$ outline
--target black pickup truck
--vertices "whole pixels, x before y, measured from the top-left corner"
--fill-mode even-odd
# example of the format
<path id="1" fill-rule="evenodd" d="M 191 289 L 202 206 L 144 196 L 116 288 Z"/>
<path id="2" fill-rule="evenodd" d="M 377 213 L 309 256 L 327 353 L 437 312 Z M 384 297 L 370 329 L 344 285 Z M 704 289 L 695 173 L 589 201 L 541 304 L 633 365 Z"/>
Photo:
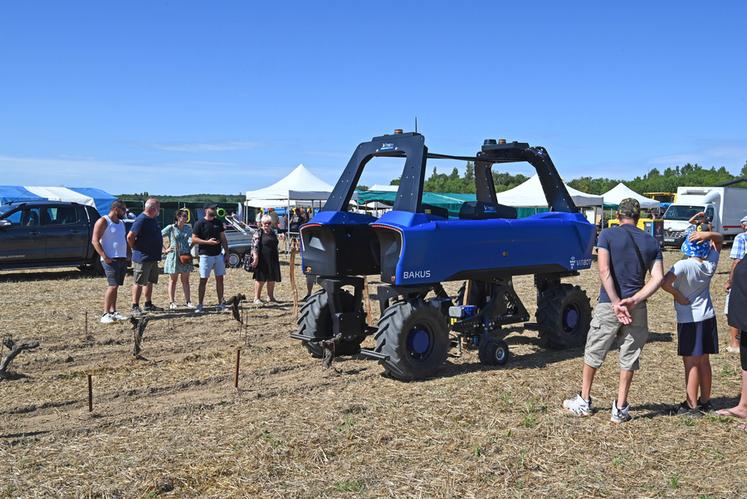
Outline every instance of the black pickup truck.
<path id="1" fill-rule="evenodd" d="M 95 208 L 75 203 L 48 201 L 14 203 L 0 206 L 0 270 L 25 268 L 71 266 L 101 274 L 102 270 L 99 258 L 91 243 L 92 230 L 100 215 Z"/>

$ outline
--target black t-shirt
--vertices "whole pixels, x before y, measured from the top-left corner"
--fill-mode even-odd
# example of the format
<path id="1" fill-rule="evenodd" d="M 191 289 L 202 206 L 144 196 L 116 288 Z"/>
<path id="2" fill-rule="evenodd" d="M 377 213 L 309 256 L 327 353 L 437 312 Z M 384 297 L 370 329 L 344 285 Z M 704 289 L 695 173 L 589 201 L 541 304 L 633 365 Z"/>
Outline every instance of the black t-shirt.
<path id="1" fill-rule="evenodd" d="M 221 241 L 220 234 L 225 230 L 222 222 L 215 217 L 213 220 L 209 221 L 205 219 L 199 220 L 195 225 L 192 233 L 202 240 L 209 240 L 214 237 L 219 242 Z M 208 245 L 198 244 L 198 255 L 216 256 L 220 254 L 222 249 L 222 245 Z"/>

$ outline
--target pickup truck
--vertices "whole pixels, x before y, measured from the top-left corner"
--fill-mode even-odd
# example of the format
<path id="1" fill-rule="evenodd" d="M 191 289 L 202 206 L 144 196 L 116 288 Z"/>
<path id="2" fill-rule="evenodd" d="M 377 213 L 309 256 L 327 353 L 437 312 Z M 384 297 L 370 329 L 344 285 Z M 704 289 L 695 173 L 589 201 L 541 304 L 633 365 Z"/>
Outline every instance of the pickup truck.
<path id="1" fill-rule="evenodd" d="M 73 266 L 99 274 L 104 274 L 99 258 L 90 242 L 93 226 L 100 216 L 95 208 L 77 203 L 48 201 L 14 203 L 0 206 L 0 270 L 25 268 Z"/>

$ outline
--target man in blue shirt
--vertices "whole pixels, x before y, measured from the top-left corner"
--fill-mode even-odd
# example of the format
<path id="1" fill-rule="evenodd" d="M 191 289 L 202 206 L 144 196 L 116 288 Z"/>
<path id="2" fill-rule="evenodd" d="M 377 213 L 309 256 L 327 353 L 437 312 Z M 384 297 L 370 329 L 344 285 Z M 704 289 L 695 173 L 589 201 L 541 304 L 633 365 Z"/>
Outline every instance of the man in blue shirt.
<path id="1" fill-rule="evenodd" d="M 156 219 L 160 210 L 160 202 L 155 198 L 150 198 L 145 202 L 144 211 L 135 220 L 127 236 L 127 242 L 132 251 L 134 283 L 132 289 L 132 315 L 137 316 L 141 315 L 143 310 L 147 312 L 162 311 L 163 309 L 152 304 L 152 294 L 153 284 L 157 283 L 159 270 L 158 263 L 162 259 L 163 240 L 160 227 Z M 140 310 L 139 301 L 143 290 L 145 299 L 144 309 Z"/>
<path id="2" fill-rule="evenodd" d="M 586 341 L 581 392 L 574 397 L 564 401 L 563 407 L 577 416 L 587 416 L 593 413 L 590 392 L 594 377 L 610 350 L 619 348 L 620 375 L 617 399 L 612 403 L 611 420 L 617 424 L 631 420 L 627 398 L 634 372 L 639 369 L 639 357 L 648 337 L 646 299 L 658 289 L 663 278 L 662 254 L 658 242 L 651 236 L 636 227 L 640 214 L 640 204 L 636 199 L 626 198 L 621 201 L 618 210 L 620 226 L 603 230 L 598 239 L 598 265 L 601 284 L 598 304 L 595 308 Z M 651 271 L 651 279 L 645 283 L 646 272 Z"/>

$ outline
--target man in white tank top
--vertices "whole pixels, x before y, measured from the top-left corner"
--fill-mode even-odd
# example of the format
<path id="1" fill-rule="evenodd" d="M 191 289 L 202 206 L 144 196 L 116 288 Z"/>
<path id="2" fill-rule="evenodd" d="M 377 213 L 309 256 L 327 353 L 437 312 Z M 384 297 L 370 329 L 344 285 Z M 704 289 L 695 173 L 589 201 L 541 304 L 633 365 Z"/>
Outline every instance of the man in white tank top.
<path id="1" fill-rule="evenodd" d="M 102 217 L 95 223 L 92 238 L 92 245 L 100 256 L 102 265 L 107 279 L 107 287 L 104 297 L 104 312 L 99 322 L 109 324 L 119 320 L 127 320 L 125 316 L 119 313 L 116 308 L 118 287 L 123 285 L 127 267 L 128 253 L 128 247 L 126 239 L 126 228 L 122 219 L 126 214 L 127 210 L 124 201 L 116 200 L 112 204 L 109 214 Z"/>

